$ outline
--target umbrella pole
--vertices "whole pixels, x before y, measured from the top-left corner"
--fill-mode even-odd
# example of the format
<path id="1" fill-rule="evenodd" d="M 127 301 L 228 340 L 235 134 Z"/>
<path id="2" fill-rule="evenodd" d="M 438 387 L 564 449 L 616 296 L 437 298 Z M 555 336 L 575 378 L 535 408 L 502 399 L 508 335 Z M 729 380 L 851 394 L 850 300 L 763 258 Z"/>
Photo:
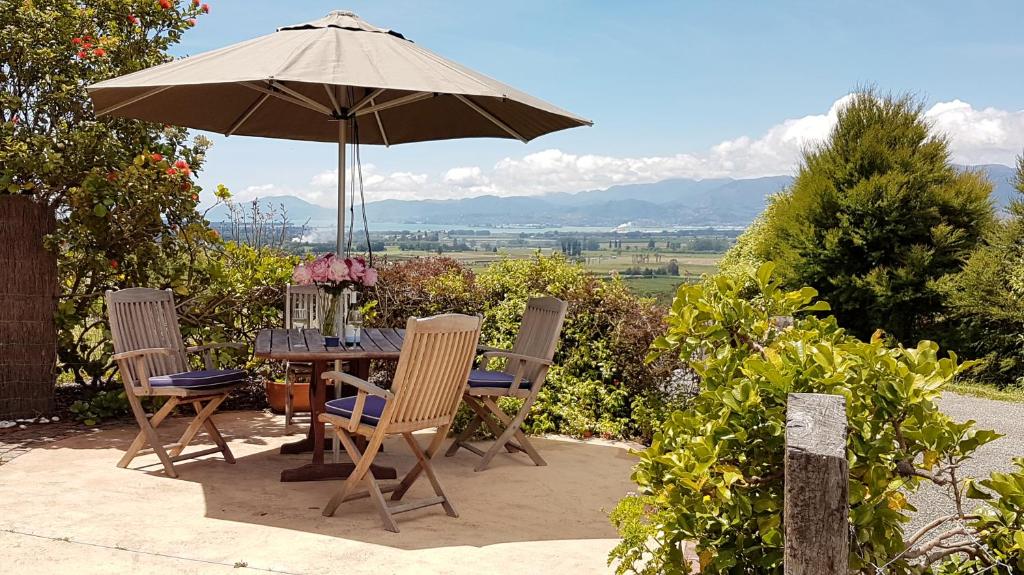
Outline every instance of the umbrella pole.
<path id="1" fill-rule="evenodd" d="M 338 185 L 337 238 L 336 253 L 340 255 L 345 255 L 345 218 L 346 202 L 345 191 L 346 177 L 345 173 L 346 163 L 346 139 L 347 135 L 346 130 L 348 121 L 343 119 L 338 121 L 339 130 L 338 143 Z"/>

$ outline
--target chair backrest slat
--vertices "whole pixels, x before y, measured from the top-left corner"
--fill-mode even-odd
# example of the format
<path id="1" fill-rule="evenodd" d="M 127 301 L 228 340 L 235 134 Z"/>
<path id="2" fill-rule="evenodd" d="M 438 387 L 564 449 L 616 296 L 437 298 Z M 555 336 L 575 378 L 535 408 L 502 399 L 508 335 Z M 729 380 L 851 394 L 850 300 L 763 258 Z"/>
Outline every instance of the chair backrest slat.
<path id="1" fill-rule="evenodd" d="M 518 335 L 511 351 L 518 354 L 552 360 L 556 350 L 567 309 L 567 303 L 554 297 L 536 297 L 528 301 Z M 542 368 L 535 365 L 528 365 L 524 374 L 525 379 L 535 380 Z M 505 372 L 514 374 L 518 368 L 518 362 L 506 362 Z"/>
<path id="2" fill-rule="evenodd" d="M 409 319 L 392 389 L 395 398 L 389 402 L 381 419 L 381 426 L 398 425 L 407 430 L 416 429 L 421 422 L 424 428 L 439 425 L 438 421 L 450 423 L 454 416 L 473 361 L 480 334 L 480 317 L 455 314 L 447 314 L 424 319 Z"/>
<path id="3" fill-rule="evenodd" d="M 315 285 L 306 286 L 288 285 L 286 289 L 285 302 L 285 329 L 314 328 L 318 330 L 321 326 L 322 302 L 323 298 L 322 293 Z"/>
<path id="4" fill-rule="evenodd" d="M 186 351 L 180 331 L 172 291 L 143 288 L 130 288 L 124 290 L 106 292 L 106 303 L 115 353 L 151 348 L 170 348 L 174 352 L 169 355 L 149 355 L 145 360 L 149 376 L 162 375 L 187 371 Z M 134 363 L 129 366 L 129 376 L 133 385 L 138 385 L 138 376 L 135 372 Z"/>

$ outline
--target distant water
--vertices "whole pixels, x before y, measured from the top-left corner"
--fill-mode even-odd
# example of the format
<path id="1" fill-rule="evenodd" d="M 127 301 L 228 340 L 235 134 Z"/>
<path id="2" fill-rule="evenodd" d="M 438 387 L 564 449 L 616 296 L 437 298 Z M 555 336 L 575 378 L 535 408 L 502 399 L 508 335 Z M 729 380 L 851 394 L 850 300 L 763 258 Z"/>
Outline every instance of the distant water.
<path id="1" fill-rule="evenodd" d="M 432 231 L 464 230 L 481 231 L 489 231 L 496 234 L 539 233 L 553 232 L 576 233 L 610 233 L 616 231 L 616 226 L 557 226 L 553 227 L 531 226 L 486 226 L 416 223 L 375 222 L 369 221 L 369 228 L 372 233 Z M 681 231 L 710 229 L 721 230 L 742 230 L 745 226 L 681 226 L 663 227 L 631 227 L 620 231 L 655 233 L 665 231 Z M 317 226 L 310 223 L 311 230 L 321 233 L 335 234 L 336 227 L 332 225 Z M 361 227 L 359 222 L 356 227 Z"/>

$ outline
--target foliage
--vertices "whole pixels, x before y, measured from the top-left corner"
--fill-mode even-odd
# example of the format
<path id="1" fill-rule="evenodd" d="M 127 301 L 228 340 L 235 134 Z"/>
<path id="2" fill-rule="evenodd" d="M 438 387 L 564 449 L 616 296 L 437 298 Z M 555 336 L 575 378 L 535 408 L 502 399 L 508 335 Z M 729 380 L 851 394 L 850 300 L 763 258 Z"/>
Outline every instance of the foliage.
<path id="1" fill-rule="evenodd" d="M 970 256 L 960 273 L 944 279 L 939 285 L 945 297 L 948 310 L 947 324 L 951 342 L 965 353 L 983 360 L 980 366 L 971 372 L 971 378 L 1003 387 L 1024 384 L 1024 270 L 1024 195 L 1013 199 L 1008 209 L 1008 219 L 999 222 L 983 243 Z M 1024 157 L 1020 156 L 1017 167 L 1016 192 L 1024 194 Z"/>
<path id="2" fill-rule="evenodd" d="M 538 255 L 532 259 L 500 259 L 476 275 L 451 258 L 423 258 L 382 265 L 375 294 L 379 302 L 374 325 L 399 326 L 409 317 L 430 315 L 446 311 L 480 314 L 484 317 L 482 343 L 505 349 L 512 347 L 528 297 L 549 294 L 567 301 L 569 306 L 558 353 L 527 425 L 533 432 L 558 432 L 581 436 L 594 434 L 612 437 L 651 436 L 653 421 L 682 399 L 672 393 L 672 371 L 679 363 L 668 359 L 645 365 L 643 358 L 654 337 L 664 329 L 663 312 L 650 300 L 637 298 L 618 280 L 606 282 L 589 275 L 582 266 L 570 262 L 560 255 L 548 257 Z"/>
<path id="3" fill-rule="evenodd" d="M 633 472 L 640 491 L 622 502 L 613 517 L 624 538 L 609 557 L 620 573 L 685 573 L 680 551 L 683 541 L 694 541 L 704 573 L 782 573 L 783 542 L 782 519 L 785 414 L 788 393 L 801 392 L 838 394 L 845 398 L 847 419 L 852 572 L 875 573 L 875 566 L 885 565 L 886 573 L 911 573 L 924 558 L 903 543 L 902 526 L 915 510 L 906 499 L 924 481 L 956 486 L 958 498 L 964 491 L 960 482 L 943 483 L 978 447 L 999 437 L 994 432 L 973 430 L 973 422 L 957 423 L 940 412 L 935 401 L 947 384 L 970 365 L 958 363 L 956 356 L 940 357 L 937 344 L 923 340 L 916 347 L 888 346 L 877 334 L 868 341 L 857 340 L 838 326 L 834 317 L 816 314 L 829 308 L 809 286 L 788 292 L 773 274 L 773 264 L 765 264 L 749 277 L 715 276 L 700 284 L 681 287 L 673 304 L 666 333 L 654 343 L 651 358 L 680 357 L 698 374 L 702 389 L 686 410 L 673 413 L 664 423 Z M 1007 502 L 1017 504 L 1024 491 L 1017 491 Z"/>
<path id="4" fill-rule="evenodd" d="M 880 327 L 903 343 L 912 344 L 924 335 L 935 334 L 935 321 L 942 313 L 942 297 L 933 282 L 960 270 L 961 264 L 994 221 L 989 197 L 992 185 L 979 173 L 958 171 L 950 162 L 947 140 L 931 133 L 920 104 L 909 97 L 880 96 L 869 91 L 854 96 L 838 113 L 838 122 L 825 142 L 805 152 L 799 173 L 789 188 L 773 198 L 764 216 L 743 236 L 725 262 L 726 270 L 745 261 L 749 269 L 764 261 L 777 261 L 781 278 L 792 288 L 808 285 L 817 289 L 832 306 L 840 324 L 862 339 Z"/>
<path id="5" fill-rule="evenodd" d="M 100 390 L 87 399 L 75 401 L 69 408 L 75 419 L 89 426 L 95 425 L 105 420 L 128 416 L 132 413 L 125 390 Z M 166 398 L 150 397 L 142 398 L 144 406 L 150 409 L 159 408 Z"/>
<path id="6" fill-rule="evenodd" d="M 59 361 L 79 382 L 102 381 L 110 370 L 100 349 L 105 341 L 97 331 L 102 322 L 102 292 L 124 285 L 146 285 L 207 232 L 205 223 L 195 210 L 199 189 L 192 184 L 192 173 L 201 167 L 208 144 L 204 137 L 188 143 L 186 130 L 114 118 L 97 119 L 85 89 L 89 84 L 169 61 L 168 50 L 206 9 L 195 4 L 146 0 L 25 0 L 0 3 L 0 193 L 26 193 L 55 210 L 59 225 L 49 244 L 57 251 L 62 296 L 57 316 Z"/>

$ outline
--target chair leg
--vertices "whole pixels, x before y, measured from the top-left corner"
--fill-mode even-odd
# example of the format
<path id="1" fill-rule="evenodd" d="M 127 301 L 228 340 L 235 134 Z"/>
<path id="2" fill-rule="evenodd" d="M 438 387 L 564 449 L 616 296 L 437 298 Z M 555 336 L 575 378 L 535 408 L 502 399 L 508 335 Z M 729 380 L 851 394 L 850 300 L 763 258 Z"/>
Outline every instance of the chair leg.
<path id="1" fill-rule="evenodd" d="M 492 413 L 483 403 L 486 399 L 481 399 L 467 395 L 466 402 L 474 411 L 477 415 L 486 425 L 495 439 L 501 436 L 504 430 L 502 426 L 498 424 L 497 416 L 492 417 Z M 506 442 L 505 449 L 510 453 L 514 453 L 517 451 L 525 451 L 520 447 L 510 442 Z M 498 408 L 498 413 L 504 415 L 504 412 Z"/>
<path id="2" fill-rule="evenodd" d="M 389 510 L 371 469 L 371 464 L 377 453 L 377 449 L 382 441 L 382 437 L 374 436 L 367 447 L 366 454 L 361 453 L 356 444 L 345 430 L 332 426 L 336 441 L 340 441 L 349 455 L 357 465 L 345 482 L 342 489 L 328 502 L 323 511 L 323 516 L 332 516 L 340 504 L 345 501 L 349 494 L 354 493 L 359 483 L 363 481 L 367 481 L 367 488 L 370 498 L 375 504 L 386 529 L 397 533 L 399 530 Z"/>
<path id="3" fill-rule="evenodd" d="M 514 418 L 509 418 L 491 398 L 484 398 L 483 403 L 492 414 L 505 425 L 505 429 L 475 467 L 475 471 L 483 471 L 499 451 L 504 448 L 513 437 L 518 439 L 522 448 L 539 467 L 547 464 L 521 431 L 520 427 L 528 414 L 534 398 L 528 398 Z"/>
<path id="4" fill-rule="evenodd" d="M 424 469 L 424 461 L 419 460 L 401 481 L 399 485 L 392 493 L 391 499 L 395 501 L 400 500 L 418 478 L 420 474 Z M 429 461 L 440 447 L 450 426 L 444 426 L 438 429 L 438 430 L 424 454 L 429 466 Z M 444 494 L 438 493 L 439 497 Z M 420 459 L 418 453 L 416 458 Z"/>
<path id="5" fill-rule="evenodd" d="M 226 442 L 213 422 L 212 415 L 204 419 L 203 424 L 207 432 L 216 445 L 221 448 L 221 452 L 226 462 L 230 464 L 235 464 L 235 459 Z M 199 415 L 199 409 L 197 408 L 197 415 Z"/>
<path id="6" fill-rule="evenodd" d="M 177 473 L 174 468 L 173 464 L 153 426 L 147 418 L 139 397 L 129 391 L 127 395 L 130 404 L 134 415 L 144 435 L 146 440 L 157 455 L 163 465 L 167 475 L 173 478 L 177 478 Z M 134 457 L 138 450 L 137 448 L 128 459 L 122 458 L 126 465 Z M 167 403 L 176 403 L 176 398 L 171 397 Z M 166 411 L 168 413 L 173 409 L 174 405 Z"/>
<path id="7" fill-rule="evenodd" d="M 138 434 L 117 465 L 119 468 L 126 468 L 145 444 L 147 439 L 146 432 L 140 429 Z M 158 427 L 167 416 L 171 414 L 178 404 L 177 398 L 171 396 L 152 418 L 147 420 L 154 429 Z"/>
<path id="8" fill-rule="evenodd" d="M 446 457 L 450 457 L 456 454 L 461 446 L 470 439 L 483 422 L 483 420 L 478 413 L 474 413 L 474 417 L 464 430 L 454 439 L 445 454 Z M 467 398 L 467 402 L 471 399 Z"/>
<path id="9" fill-rule="evenodd" d="M 440 445 L 447 432 L 447 426 L 438 430 L 434 439 L 425 453 L 411 433 L 402 433 L 403 436 L 418 460 L 418 466 L 426 475 L 431 484 L 436 495 L 442 498 L 441 503 L 447 514 L 452 517 L 458 517 L 458 514 L 443 489 L 430 463 L 433 453 Z"/>
<path id="10" fill-rule="evenodd" d="M 171 457 L 178 457 L 194 438 L 206 419 L 210 417 L 223 401 L 227 398 L 227 393 L 210 399 L 206 405 L 202 407 L 202 400 L 191 401 L 197 413 L 196 417 L 192 420 L 179 440 L 177 446 L 172 449 L 170 453 Z"/>

